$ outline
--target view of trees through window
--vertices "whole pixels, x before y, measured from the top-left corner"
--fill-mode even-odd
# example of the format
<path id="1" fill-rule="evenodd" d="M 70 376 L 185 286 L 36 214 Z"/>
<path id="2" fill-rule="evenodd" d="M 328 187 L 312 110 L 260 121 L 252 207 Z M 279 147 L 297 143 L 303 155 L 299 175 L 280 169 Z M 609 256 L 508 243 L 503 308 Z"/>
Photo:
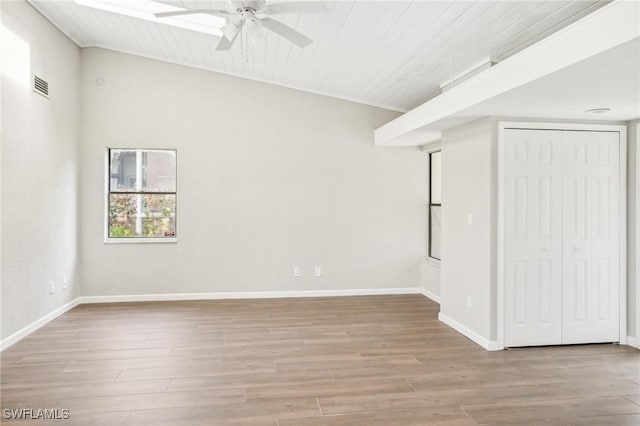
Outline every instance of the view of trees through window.
<path id="1" fill-rule="evenodd" d="M 173 238 L 176 234 L 176 150 L 167 150 L 109 149 L 108 229 L 108 238 Z"/>

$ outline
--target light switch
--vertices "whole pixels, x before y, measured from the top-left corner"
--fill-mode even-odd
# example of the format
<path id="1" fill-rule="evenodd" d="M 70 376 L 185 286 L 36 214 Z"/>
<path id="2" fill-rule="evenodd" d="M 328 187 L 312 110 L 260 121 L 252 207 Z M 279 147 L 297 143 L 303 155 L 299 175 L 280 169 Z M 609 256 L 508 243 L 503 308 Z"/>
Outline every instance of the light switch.
<path id="1" fill-rule="evenodd" d="M 467 213 L 467 224 L 468 226 L 472 226 L 473 224 L 473 217 L 472 213 Z"/>

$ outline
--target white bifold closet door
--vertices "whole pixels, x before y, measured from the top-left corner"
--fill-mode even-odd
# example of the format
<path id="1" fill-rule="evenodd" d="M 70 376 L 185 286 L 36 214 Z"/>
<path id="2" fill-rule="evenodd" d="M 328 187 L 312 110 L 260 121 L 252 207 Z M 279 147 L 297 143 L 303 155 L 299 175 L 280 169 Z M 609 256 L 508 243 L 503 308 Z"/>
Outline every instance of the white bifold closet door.
<path id="1" fill-rule="evenodd" d="M 615 132 L 594 132 L 516 129 L 506 129 L 504 151 L 505 173 L 504 210 L 504 253 L 505 347 L 619 341 L 619 223 L 619 134 Z"/>
<path id="2" fill-rule="evenodd" d="M 574 132 L 565 132 L 563 147 L 563 295 L 563 343 L 590 343 L 619 341 L 619 336 L 620 267 L 619 256 L 619 184 L 619 134 L 615 132 Z"/>
<path id="3" fill-rule="evenodd" d="M 507 129 L 505 133 L 505 272 L 505 346 L 518 346 L 562 344 L 562 146 L 563 134 L 558 131 Z"/>

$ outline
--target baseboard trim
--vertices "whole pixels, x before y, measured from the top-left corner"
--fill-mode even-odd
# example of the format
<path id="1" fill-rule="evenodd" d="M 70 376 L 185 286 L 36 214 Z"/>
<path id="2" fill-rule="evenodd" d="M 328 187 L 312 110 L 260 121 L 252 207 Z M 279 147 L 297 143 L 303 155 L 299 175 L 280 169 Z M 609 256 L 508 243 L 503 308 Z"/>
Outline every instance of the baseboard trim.
<path id="1" fill-rule="evenodd" d="M 636 337 L 631 336 L 627 336 L 626 342 L 625 344 L 632 347 L 640 349 L 640 345 Z"/>
<path id="2" fill-rule="evenodd" d="M 38 319 L 15 333 L 0 341 L 0 351 L 3 351 L 51 321 L 75 307 L 81 303 L 80 298 L 77 298 L 72 301 L 60 307 Z"/>
<path id="3" fill-rule="evenodd" d="M 424 296 L 439 304 L 440 304 L 440 296 L 436 295 L 436 294 L 425 289 L 422 289 L 421 292 Z"/>
<path id="4" fill-rule="evenodd" d="M 465 336 L 471 340 L 484 348 L 489 351 L 493 351 L 502 350 L 503 348 L 499 346 L 497 341 L 491 341 L 483 337 L 477 333 L 445 314 L 440 312 L 438 316 L 439 320 Z"/>
<path id="5" fill-rule="evenodd" d="M 330 290 L 290 291 L 241 292 L 192 293 L 145 294 L 141 295 L 117 295 L 95 296 L 84 296 L 80 298 L 82 304 L 97 303 L 135 302 L 150 301 L 169 301 L 202 300 L 243 299 L 297 298 L 318 297 L 356 296 L 379 295 L 423 294 L 420 288 L 385 288 L 383 289 L 364 289 Z"/>

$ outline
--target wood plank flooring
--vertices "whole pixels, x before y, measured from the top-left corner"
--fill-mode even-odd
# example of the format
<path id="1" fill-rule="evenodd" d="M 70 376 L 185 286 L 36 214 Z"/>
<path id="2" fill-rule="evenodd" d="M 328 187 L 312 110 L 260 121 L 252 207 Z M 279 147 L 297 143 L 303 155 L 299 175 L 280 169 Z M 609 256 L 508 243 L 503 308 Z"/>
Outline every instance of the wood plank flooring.
<path id="1" fill-rule="evenodd" d="M 45 408 L 69 409 L 69 420 L 0 420 L 3 424 L 28 425 L 210 425 L 556 425 L 640 425 L 640 350 L 612 344 L 518 349 L 489 353 L 437 320 L 438 305 L 419 295 L 292 299 L 200 301 L 80 305 L 1 353 L 0 397 L 2 409 Z"/>

